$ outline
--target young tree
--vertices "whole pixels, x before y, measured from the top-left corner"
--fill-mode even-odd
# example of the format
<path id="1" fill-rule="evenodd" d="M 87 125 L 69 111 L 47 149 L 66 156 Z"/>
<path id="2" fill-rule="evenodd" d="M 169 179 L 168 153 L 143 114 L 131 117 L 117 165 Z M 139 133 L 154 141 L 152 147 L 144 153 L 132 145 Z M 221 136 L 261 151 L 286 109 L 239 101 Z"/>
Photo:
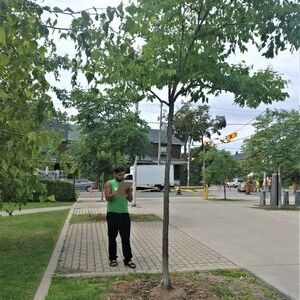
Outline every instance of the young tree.
<path id="1" fill-rule="evenodd" d="M 300 182 L 299 174 L 300 168 L 299 159 L 300 147 L 299 143 L 300 131 L 300 123 L 299 112 L 295 110 L 288 111 L 284 110 L 275 110 L 273 111 L 267 110 L 266 113 L 258 117 L 253 125 L 255 126 L 256 131 L 250 138 L 246 140 L 243 146 L 243 151 L 248 157 L 246 163 L 251 166 L 252 172 L 265 172 L 270 173 L 280 171 L 283 181 L 287 184 Z"/>
<path id="2" fill-rule="evenodd" d="M 162 284 L 164 288 L 172 288 L 169 273 L 168 235 L 169 217 L 169 173 L 171 158 L 171 143 L 175 101 L 185 96 L 193 101 L 208 101 L 208 95 L 217 95 L 224 91 L 234 93 L 234 103 L 241 106 L 257 107 L 261 103 L 269 103 L 285 99 L 288 95 L 284 90 L 286 83 L 277 73 L 271 70 L 253 71 L 251 67 L 241 63 L 235 65 L 228 62 L 229 56 L 237 51 L 246 52 L 250 43 L 255 45 L 263 56 L 271 58 L 290 45 L 292 49 L 299 49 L 299 29 L 298 25 L 299 11 L 299 3 L 290 1 L 270 0 L 262 1 L 256 0 L 251 2 L 242 0 L 227 1 L 211 0 L 206 1 L 180 0 L 153 1 L 137 0 L 124 9 L 122 4 L 116 8 L 107 8 L 106 14 L 95 15 L 97 25 L 85 11 L 79 19 L 73 21 L 72 30 L 81 30 L 81 34 L 71 35 L 77 42 L 78 58 L 84 50 L 87 56 L 81 66 L 89 81 L 114 87 L 121 87 L 134 89 L 150 100 L 157 99 L 168 106 L 167 149 L 167 157 L 165 169 L 164 212 L 163 231 L 163 273 Z M 113 19 L 115 27 L 111 28 Z"/>
<path id="3" fill-rule="evenodd" d="M 129 163 L 133 161 L 135 155 L 142 157 L 146 152 L 149 143 L 147 135 L 148 133 L 148 127 L 145 122 L 140 119 L 137 114 L 130 111 L 130 102 L 123 102 L 125 95 L 118 101 L 118 94 L 114 93 L 103 96 L 97 90 L 85 91 L 74 89 L 67 104 L 77 108 L 78 114 L 74 119 L 81 128 L 82 137 L 69 151 L 75 159 L 81 172 L 98 181 L 103 172 L 107 176 L 111 174 L 114 165 L 121 163 L 125 163 L 125 156 L 128 157 Z"/>

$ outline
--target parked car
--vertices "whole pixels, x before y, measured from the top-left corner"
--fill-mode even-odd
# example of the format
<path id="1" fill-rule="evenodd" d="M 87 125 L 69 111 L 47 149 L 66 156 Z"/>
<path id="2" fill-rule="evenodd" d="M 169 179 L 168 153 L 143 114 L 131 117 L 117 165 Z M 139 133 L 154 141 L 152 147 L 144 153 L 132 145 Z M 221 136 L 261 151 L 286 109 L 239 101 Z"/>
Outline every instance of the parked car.
<path id="1" fill-rule="evenodd" d="M 96 183 L 87 179 L 75 179 L 75 189 L 80 190 L 84 190 L 88 191 L 89 189 L 90 188 L 95 189 L 97 188 Z"/>
<path id="2" fill-rule="evenodd" d="M 232 181 L 230 181 L 226 183 L 227 187 L 231 187 L 236 188 L 243 182 L 243 180 L 236 178 Z"/>

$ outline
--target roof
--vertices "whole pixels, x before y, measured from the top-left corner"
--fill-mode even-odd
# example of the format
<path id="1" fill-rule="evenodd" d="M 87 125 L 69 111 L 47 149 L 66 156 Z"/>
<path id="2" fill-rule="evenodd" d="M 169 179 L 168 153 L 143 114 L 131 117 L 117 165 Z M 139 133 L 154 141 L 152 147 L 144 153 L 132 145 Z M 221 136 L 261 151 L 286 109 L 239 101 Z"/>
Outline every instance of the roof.
<path id="1" fill-rule="evenodd" d="M 151 144 L 152 143 L 159 143 L 159 129 L 150 129 L 148 132 L 148 138 Z M 172 138 L 172 145 L 179 145 L 183 146 L 184 144 L 183 142 L 173 135 Z M 167 144 L 167 133 L 164 129 L 161 133 L 161 143 L 163 144 Z"/>
<path id="2" fill-rule="evenodd" d="M 48 124 L 47 127 L 50 130 L 56 130 L 60 132 L 64 141 L 74 141 L 79 139 L 80 135 L 80 128 L 78 125 L 72 124 Z M 159 141 L 159 129 L 149 129 L 148 134 L 148 138 L 150 143 L 158 143 Z M 161 134 L 161 144 L 167 144 L 167 131 L 162 129 Z M 183 146 L 184 144 L 183 142 L 173 135 L 172 138 L 172 145 L 178 145 Z"/>

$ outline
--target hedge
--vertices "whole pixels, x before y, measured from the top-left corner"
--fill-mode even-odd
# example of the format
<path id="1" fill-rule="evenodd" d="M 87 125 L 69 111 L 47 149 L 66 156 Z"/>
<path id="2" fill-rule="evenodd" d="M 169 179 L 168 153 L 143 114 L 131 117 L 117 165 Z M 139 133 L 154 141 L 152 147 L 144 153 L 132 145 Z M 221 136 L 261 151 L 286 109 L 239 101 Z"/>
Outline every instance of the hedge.
<path id="1" fill-rule="evenodd" d="M 76 201 L 76 194 L 72 183 L 68 181 L 62 180 L 46 179 L 42 179 L 41 182 L 46 185 L 47 192 L 47 196 L 55 195 L 54 196 L 56 201 L 66 202 L 68 201 L 73 202 L 71 201 Z M 34 197 L 33 201 L 39 201 L 39 196 L 41 195 L 37 193 Z"/>

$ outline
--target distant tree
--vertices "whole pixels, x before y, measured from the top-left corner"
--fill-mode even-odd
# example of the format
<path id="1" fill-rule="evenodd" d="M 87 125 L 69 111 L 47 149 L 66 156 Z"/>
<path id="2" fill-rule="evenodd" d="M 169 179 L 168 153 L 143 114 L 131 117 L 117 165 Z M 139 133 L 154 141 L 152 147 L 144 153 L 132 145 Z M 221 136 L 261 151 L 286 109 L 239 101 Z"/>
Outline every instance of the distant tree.
<path id="1" fill-rule="evenodd" d="M 186 156 L 187 143 L 193 141 L 202 143 L 204 137 L 211 138 L 211 134 L 216 133 L 220 135 L 220 130 L 226 127 L 226 120 L 224 116 L 216 116 L 216 118 L 211 118 L 208 105 L 200 105 L 196 107 L 192 107 L 191 103 L 187 103 L 182 106 L 174 115 L 174 128 L 177 136 L 185 143 L 184 148 L 184 153 Z"/>
<path id="2" fill-rule="evenodd" d="M 274 172 L 280 171 L 283 181 L 287 184 L 300 181 L 300 164 L 299 160 L 300 146 L 299 140 L 300 136 L 300 123 L 299 112 L 295 110 L 288 111 L 286 110 L 267 110 L 266 113 L 258 117 L 253 125 L 255 128 L 255 132 L 250 138 L 246 140 L 243 146 L 243 151 L 248 158 L 245 162 L 250 167 L 252 172 L 266 172 L 270 174 Z"/>
<path id="3" fill-rule="evenodd" d="M 123 97 L 118 103 L 116 100 L 117 94 L 103 96 L 95 90 L 87 91 L 83 91 L 78 89 L 73 91 L 68 104 L 71 104 L 78 109 L 78 114 L 74 119 L 81 128 L 82 137 L 78 142 L 74 144 L 69 152 L 76 160 L 81 173 L 98 181 L 103 172 L 106 176 L 112 174 L 113 165 L 120 164 L 131 163 L 136 155 L 140 157 L 144 156 L 149 145 L 148 136 L 148 127 L 146 123 L 140 119 L 136 113 L 130 110 L 130 103 L 123 102 Z M 114 101 L 110 98 L 114 96 Z"/>
<path id="4" fill-rule="evenodd" d="M 205 158 L 208 163 L 208 165 L 205 171 L 205 180 L 208 184 L 212 184 L 221 185 L 224 187 L 224 198 L 226 201 L 226 187 L 225 182 L 226 178 L 232 178 L 239 174 L 239 168 L 238 163 L 234 160 L 232 156 L 229 152 L 222 150 L 220 151 L 215 148 L 211 148 L 205 153 Z"/>

